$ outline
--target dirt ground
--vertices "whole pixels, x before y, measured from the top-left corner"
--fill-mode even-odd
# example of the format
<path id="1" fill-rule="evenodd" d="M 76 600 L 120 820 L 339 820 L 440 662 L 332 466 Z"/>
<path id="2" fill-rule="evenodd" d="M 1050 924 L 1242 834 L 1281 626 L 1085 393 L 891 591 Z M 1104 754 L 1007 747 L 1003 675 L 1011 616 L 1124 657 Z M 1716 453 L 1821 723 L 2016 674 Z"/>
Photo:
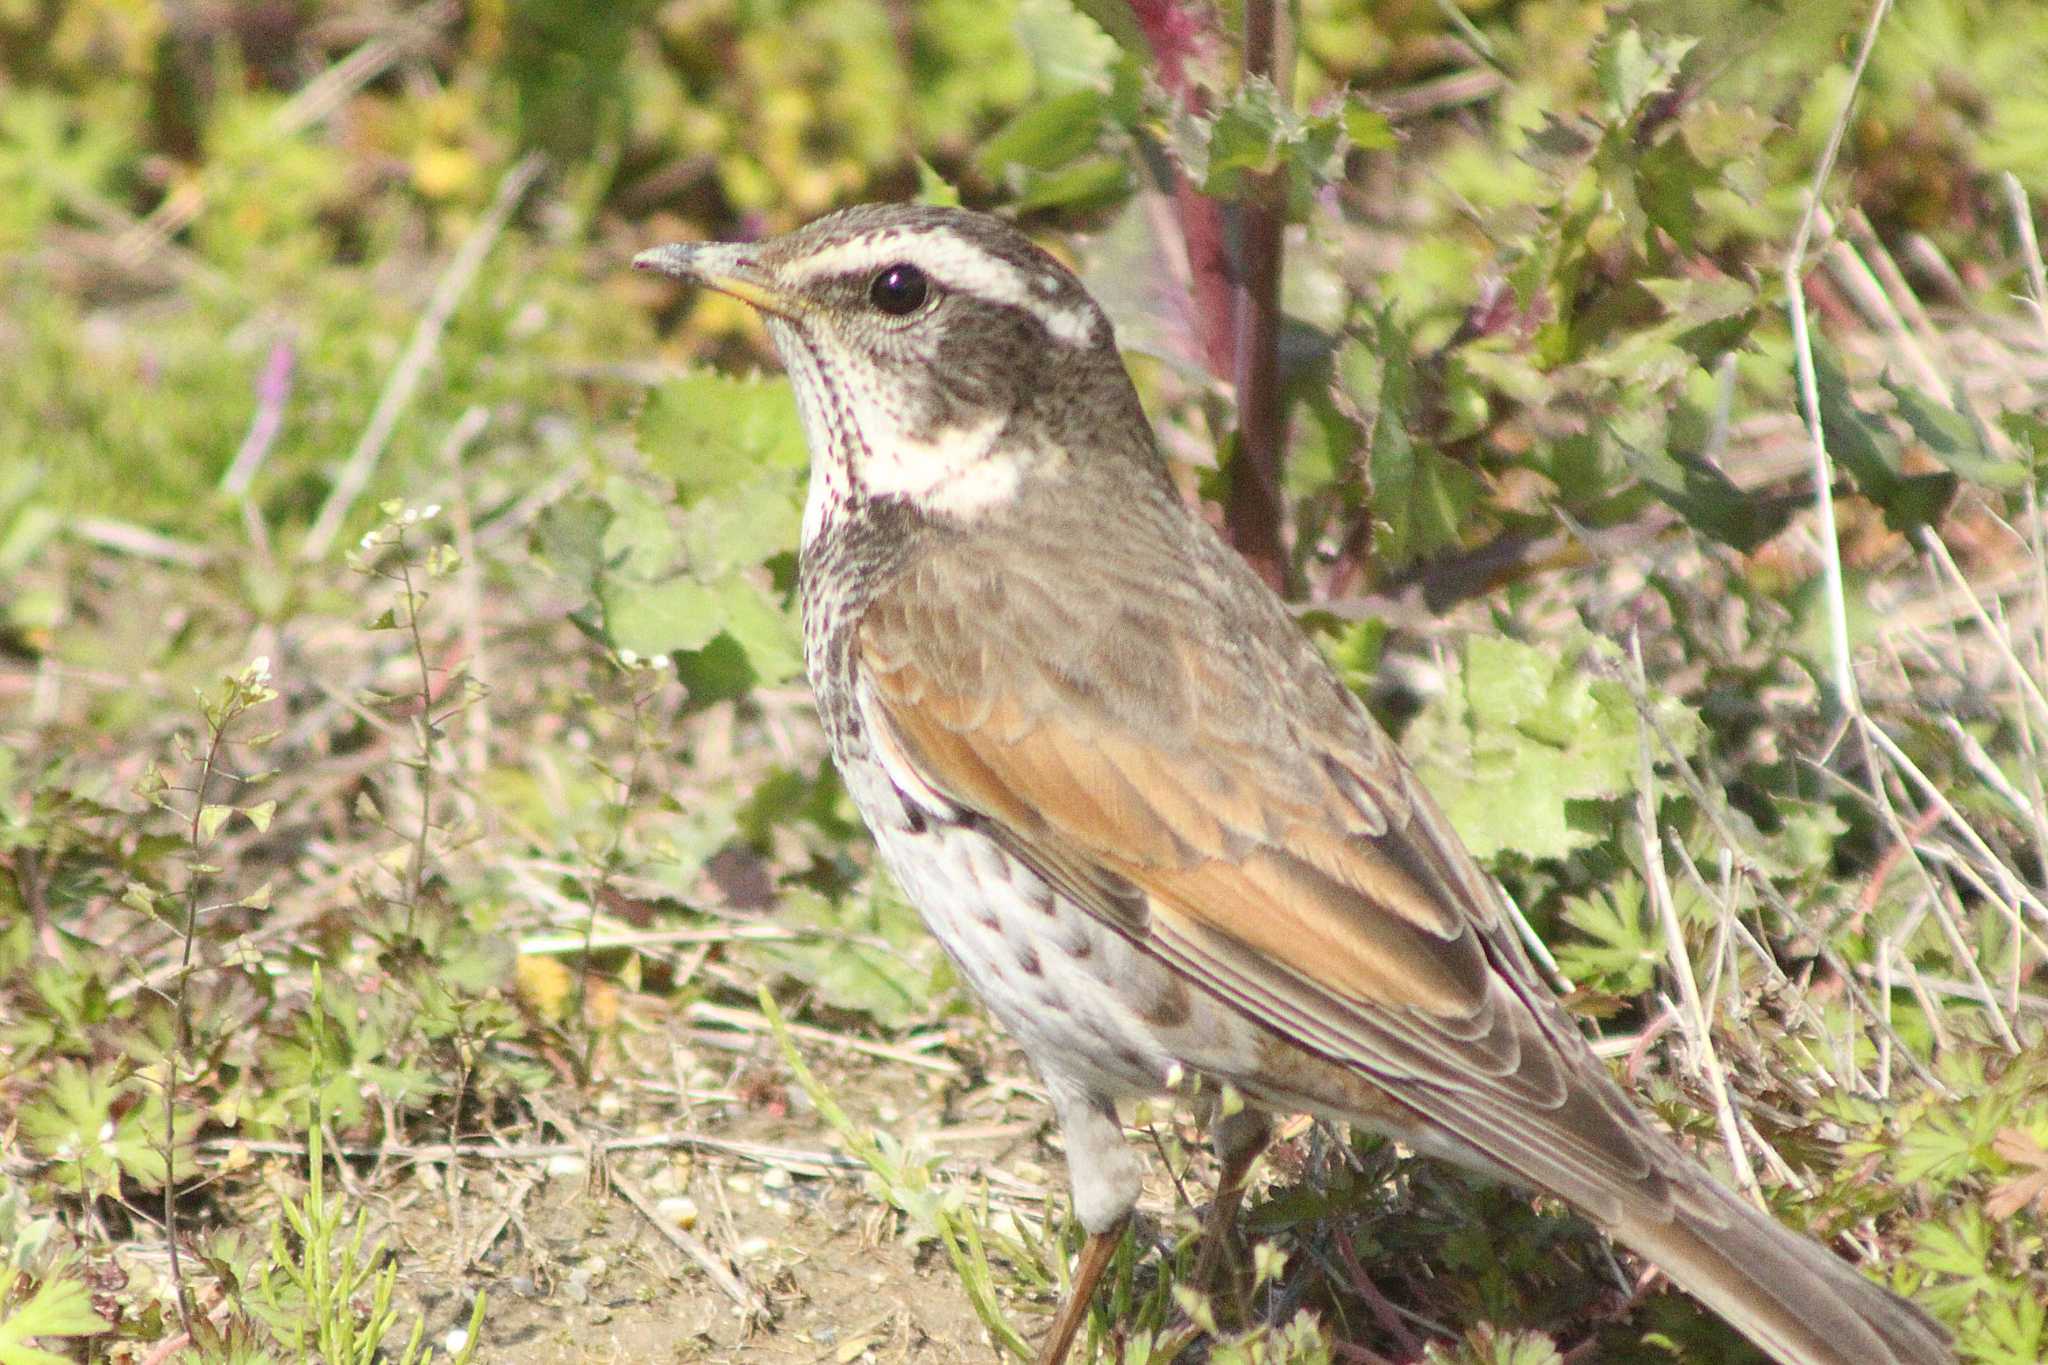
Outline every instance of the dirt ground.
<path id="1" fill-rule="evenodd" d="M 626 1092 L 536 1099 L 534 1108 L 551 1119 L 539 1141 L 510 1140 L 507 1158 L 471 1157 L 457 1170 L 458 1197 L 451 1202 L 446 1168 L 420 1163 L 385 1203 L 385 1237 L 402 1250 L 402 1281 L 435 1340 L 464 1322 L 477 1289 L 490 1295 L 480 1360 L 526 1365 L 744 1360 L 763 1364 L 991 1361 L 999 1357 L 941 1246 L 918 1239 L 794 1083 L 764 1033 L 718 1063 L 727 1083 L 712 1088 L 700 1067 L 685 1098 L 639 1079 Z M 940 1158 L 939 1180 L 1036 1227 L 1065 1213 L 1064 1172 L 1047 1106 L 1018 1056 L 975 1022 L 955 1053 L 987 1054 L 993 1080 L 935 1050 L 917 1062 L 860 1056 L 828 1042 L 799 1040 L 809 1063 L 850 1117 Z M 750 1318 L 664 1226 L 719 1261 L 768 1310 L 765 1321 Z M 1054 1308 L 1049 1296 L 1004 1305 L 1018 1331 L 1035 1338 Z M 605 1141 L 650 1144 L 611 1150 L 594 1163 L 568 1148 Z"/>

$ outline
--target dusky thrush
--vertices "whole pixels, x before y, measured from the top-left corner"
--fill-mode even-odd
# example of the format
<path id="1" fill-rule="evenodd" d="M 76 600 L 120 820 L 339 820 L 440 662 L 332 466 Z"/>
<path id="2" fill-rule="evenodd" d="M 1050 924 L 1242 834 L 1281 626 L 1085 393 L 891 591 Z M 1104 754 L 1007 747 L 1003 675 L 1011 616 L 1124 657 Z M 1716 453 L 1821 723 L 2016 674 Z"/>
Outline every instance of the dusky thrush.
<path id="1" fill-rule="evenodd" d="M 1525 954 L 1498 894 L 1387 737 L 1269 590 L 1178 494 L 1100 309 L 1073 273 L 1000 220 L 960 209 L 868 205 L 759 244 L 664 245 L 635 263 L 739 298 L 759 309 L 793 383 L 812 458 L 799 568 L 807 668 L 835 761 L 888 866 L 963 974 L 1041 1070 L 1064 1137 L 1076 1213 L 1089 1236 L 1039 1361 L 1063 1360 L 1140 1189 L 1141 1163 L 1128 1147 L 1114 1105 L 1197 1076 L 1249 1102 L 1211 1131 L 1225 1172 L 1214 1215 L 1227 1221 L 1275 1110 L 1363 1123 L 1413 1148 L 1566 1200 L 1650 1260 L 1766 1350 L 1791 1365 L 1933 1365 L 1954 1360 L 1941 1327 L 1815 1242 L 1788 1231 L 1726 1189 L 1649 1123 L 1611 1080 Z"/>

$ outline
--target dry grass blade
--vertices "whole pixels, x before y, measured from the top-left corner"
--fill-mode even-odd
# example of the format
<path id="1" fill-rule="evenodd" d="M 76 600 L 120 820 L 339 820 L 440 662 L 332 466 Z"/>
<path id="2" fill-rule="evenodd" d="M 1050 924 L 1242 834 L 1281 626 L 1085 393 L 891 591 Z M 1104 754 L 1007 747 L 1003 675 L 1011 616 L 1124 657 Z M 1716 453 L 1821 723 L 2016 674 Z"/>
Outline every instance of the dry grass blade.
<path id="1" fill-rule="evenodd" d="M 403 353 L 392 369 L 371 416 L 302 543 L 299 558 L 310 563 L 324 558 L 358 497 L 368 485 L 378 461 L 430 365 L 448 321 L 516 207 L 546 166 L 540 153 L 531 153 L 505 173 L 487 210 L 457 250 L 440 277 Z"/>

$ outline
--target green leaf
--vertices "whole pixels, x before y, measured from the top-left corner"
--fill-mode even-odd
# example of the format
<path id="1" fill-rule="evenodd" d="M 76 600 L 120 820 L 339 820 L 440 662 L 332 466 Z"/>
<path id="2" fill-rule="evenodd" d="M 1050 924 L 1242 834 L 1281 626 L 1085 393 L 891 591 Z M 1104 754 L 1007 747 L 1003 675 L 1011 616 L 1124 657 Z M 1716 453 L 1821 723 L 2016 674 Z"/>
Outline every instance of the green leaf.
<path id="1" fill-rule="evenodd" d="M 1133 13 L 1128 0 L 1072 0 L 1073 9 L 1092 20 L 1125 51 L 1147 62 L 1151 61 L 1152 53 L 1144 32 Z"/>
<path id="2" fill-rule="evenodd" d="M 958 189 L 945 179 L 921 155 L 914 158 L 918 181 L 918 202 L 927 205 L 943 207 L 960 207 L 962 202 Z"/>
<path id="3" fill-rule="evenodd" d="M 739 955 L 812 986 L 822 1004 L 867 1015 L 886 1028 L 901 1028 L 927 1015 L 932 1003 L 932 959 L 915 913 L 894 894 L 880 893 L 838 905 L 811 891 L 797 888 L 785 896 L 776 916 L 779 924 L 816 933 L 791 942 L 757 944 L 743 949 Z"/>
<path id="4" fill-rule="evenodd" d="M 1132 185 L 1131 169 L 1123 158 L 1104 155 L 1085 158 L 1049 173 L 1028 172 L 1017 178 L 1017 208 L 1021 211 L 1037 211 L 1053 208 L 1083 209 L 1103 206 L 1118 200 L 1128 193 Z"/>
<path id="5" fill-rule="evenodd" d="M 1649 989 L 1654 980 L 1656 965 L 1661 959 L 1660 940 L 1646 912 L 1643 883 L 1632 875 L 1625 875 L 1585 896 L 1566 898 L 1562 917 L 1580 936 L 1555 945 L 1560 968 L 1577 984 L 1617 995 L 1636 996 Z"/>
<path id="6" fill-rule="evenodd" d="M 2021 460 L 2003 459 L 1990 449 L 1979 426 L 1964 412 L 1941 404 L 1917 390 L 1887 377 L 1881 382 L 1899 406 L 1897 411 L 1936 460 L 1958 476 L 1980 486 L 2004 490 L 2020 488 L 2026 481 L 2026 470 Z"/>
<path id="7" fill-rule="evenodd" d="M 656 470 L 674 480 L 685 504 L 708 492 L 747 482 L 767 468 L 799 469 L 807 463 L 807 451 L 794 397 L 786 378 L 735 378 L 705 371 L 664 384 L 654 392 L 641 416 L 637 442 Z"/>
<path id="8" fill-rule="evenodd" d="M 1622 29 L 1595 56 L 1595 75 L 1611 116 L 1623 120 L 1630 118 L 1648 97 L 1671 87 L 1684 57 L 1699 40 L 1688 37 L 1670 38 L 1647 44 L 1640 31 L 1632 26 Z"/>
<path id="9" fill-rule="evenodd" d="M 735 570 L 755 567 L 776 556 L 797 550 L 802 513 L 803 487 L 786 472 L 778 470 L 697 501 L 685 511 L 680 539 L 690 574 L 708 582 Z"/>
<path id="10" fill-rule="evenodd" d="M 1639 449 L 1629 442 L 1615 442 L 1633 473 L 1661 500 L 1671 507 L 1694 529 L 1746 553 L 1777 534 L 1789 521 L 1797 505 L 1789 499 L 1760 496 L 1736 486 L 1718 467 L 1687 451 L 1659 448 Z"/>
<path id="11" fill-rule="evenodd" d="M 1041 95 L 1057 94 L 1076 87 L 1104 88 L 1113 82 L 1115 68 L 1124 61 L 1125 36 L 1136 42 L 1133 52 L 1149 57 L 1145 41 L 1123 0 L 1108 0 L 1101 4 L 1072 3 L 1068 0 L 1019 0 L 1011 25 L 1016 43 L 1028 54 Z M 1110 24 L 1120 21 L 1126 26 L 1122 38 L 1111 31 Z"/>
<path id="12" fill-rule="evenodd" d="M 725 614 L 724 633 L 742 648 L 759 686 L 777 686 L 801 674 L 804 664 L 801 633 L 792 615 L 754 582 L 739 575 L 723 582 L 718 589 Z"/>
<path id="13" fill-rule="evenodd" d="M 588 592 L 593 590 L 604 563 L 604 538 L 613 516 L 612 508 L 596 498 L 583 496 L 552 503 L 539 514 L 530 541 L 531 548 L 557 575 Z"/>
<path id="14" fill-rule="evenodd" d="M 681 547 L 669 502 L 628 478 L 619 477 L 606 480 L 603 493 L 612 515 L 601 540 L 602 578 L 616 574 L 643 581 L 663 579 L 676 569 Z"/>
<path id="15" fill-rule="evenodd" d="M 1853 402 L 1845 376 L 1826 349 L 1817 345 L 1815 359 L 1817 389 L 1824 437 L 1831 457 L 1854 477 L 1862 493 L 1879 506 L 1889 527 L 1906 534 L 1939 521 L 1956 491 L 1959 479 L 1952 473 L 1906 474 L 1899 445 L 1886 431 L 1866 419 Z"/>
<path id="16" fill-rule="evenodd" d="M 1364 150 L 1391 150 L 1399 142 L 1386 115 L 1354 99 L 1346 102 L 1342 116 L 1342 125 L 1345 136 L 1352 146 Z"/>
<path id="17" fill-rule="evenodd" d="M 658 583 L 638 584 L 607 580 L 599 592 L 606 634 L 615 647 L 647 657 L 701 649 L 726 626 L 725 601 L 717 590 L 692 578 L 680 577 Z"/>
<path id="18" fill-rule="evenodd" d="M 1633 792 L 1639 771 L 1639 716 L 1625 685 L 1592 676 L 1577 663 L 1580 655 L 1604 648 L 1589 637 L 1565 659 L 1516 641 L 1475 636 L 1465 644 L 1462 669 L 1442 694 L 1423 708 L 1403 736 L 1403 745 L 1422 779 L 1473 851 L 1484 859 L 1509 849 L 1534 857 L 1557 857 L 1597 842 L 1600 833 L 1588 827 L 1586 803 L 1612 800 Z M 1671 698 L 1656 697 L 1652 709 L 1661 731 L 1683 755 L 1697 746 L 1702 727 L 1696 715 Z"/>
<path id="19" fill-rule="evenodd" d="M 983 144 L 976 157 L 976 167 L 990 178 L 999 181 L 1009 180 L 1016 171 L 1051 171 L 1097 150 L 1108 106 L 1108 96 L 1099 89 L 1081 88 L 1044 100 L 1018 114 Z"/>
<path id="20" fill-rule="evenodd" d="M 234 806 L 222 804 L 206 804 L 199 813 L 197 827 L 199 836 L 202 841 L 211 841 L 225 822 L 235 811 Z"/>
<path id="21" fill-rule="evenodd" d="M 1383 314 L 1374 345 L 1352 340 L 1337 356 L 1338 380 L 1361 409 L 1371 414 L 1367 464 L 1372 488 L 1372 504 L 1378 527 L 1374 547 L 1377 558 L 1396 568 L 1459 543 L 1460 530 L 1483 490 L 1472 472 L 1411 437 L 1414 380 L 1408 334 Z"/>
<path id="22" fill-rule="evenodd" d="M 61 1267 L 41 1282 L 30 1296 L 0 1322 L 0 1365 L 68 1365 L 72 1357 L 44 1351 L 30 1344 L 32 1337 L 86 1337 L 111 1330 L 111 1325 L 92 1309 L 90 1288 L 68 1274 L 68 1267 Z M 0 1284 L 0 1305 L 14 1299 L 19 1285 L 28 1276 L 23 1272 L 10 1272 Z"/>

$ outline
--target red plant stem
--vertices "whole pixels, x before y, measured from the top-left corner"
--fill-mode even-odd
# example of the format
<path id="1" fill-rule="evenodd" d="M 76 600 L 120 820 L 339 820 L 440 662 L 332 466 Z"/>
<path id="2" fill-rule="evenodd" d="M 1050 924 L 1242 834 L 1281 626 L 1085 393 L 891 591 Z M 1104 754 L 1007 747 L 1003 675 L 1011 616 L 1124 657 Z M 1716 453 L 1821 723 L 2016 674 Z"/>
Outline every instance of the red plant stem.
<path id="1" fill-rule="evenodd" d="M 1241 202 L 1239 266 L 1235 283 L 1233 379 L 1238 401 L 1238 441 L 1230 467 L 1224 521 L 1232 543 L 1270 585 L 1280 591 L 1287 585 L 1287 558 L 1283 540 L 1284 504 L 1282 494 L 1285 427 L 1278 358 L 1282 258 L 1286 208 L 1284 184 L 1278 175 L 1254 179 Z M 1279 8 L 1286 0 L 1247 0 L 1244 13 L 1243 78 L 1265 78 L 1280 88 L 1288 62 L 1281 52 Z"/>
<path id="2" fill-rule="evenodd" d="M 1175 201 L 1190 271 L 1191 290 L 1203 359 L 1210 373 L 1219 379 L 1234 376 L 1238 339 L 1234 313 L 1238 302 L 1232 286 L 1232 270 L 1221 204 L 1201 191 L 1177 168 L 1175 174 Z"/>
<path id="3" fill-rule="evenodd" d="M 1239 203 L 1237 254 L 1233 257 L 1224 207 L 1175 169 L 1174 202 L 1190 269 L 1190 290 L 1202 358 L 1211 375 L 1232 381 L 1238 401 L 1237 448 L 1229 464 L 1224 526 L 1234 545 L 1272 587 L 1284 589 L 1287 576 L 1282 489 L 1285 425 L 1278 370 L 1279 292 L 1285 212 L 1284 186 L 1276 175 L 1255 180 Z M 1167 94 L 1198 115 L 1205 107 L 1204 91 L 1190 78 L 1189 67 L 1213 41 L 1213 12 L 1183 0 L 1131 0 L 1131 12 L 1148 40 L 1156 75 Z M 1282 41 L 1282 0 L 1245 0 L 1241 78 L 1271 80 L 1283 99 L 1291 60 Z"/>

